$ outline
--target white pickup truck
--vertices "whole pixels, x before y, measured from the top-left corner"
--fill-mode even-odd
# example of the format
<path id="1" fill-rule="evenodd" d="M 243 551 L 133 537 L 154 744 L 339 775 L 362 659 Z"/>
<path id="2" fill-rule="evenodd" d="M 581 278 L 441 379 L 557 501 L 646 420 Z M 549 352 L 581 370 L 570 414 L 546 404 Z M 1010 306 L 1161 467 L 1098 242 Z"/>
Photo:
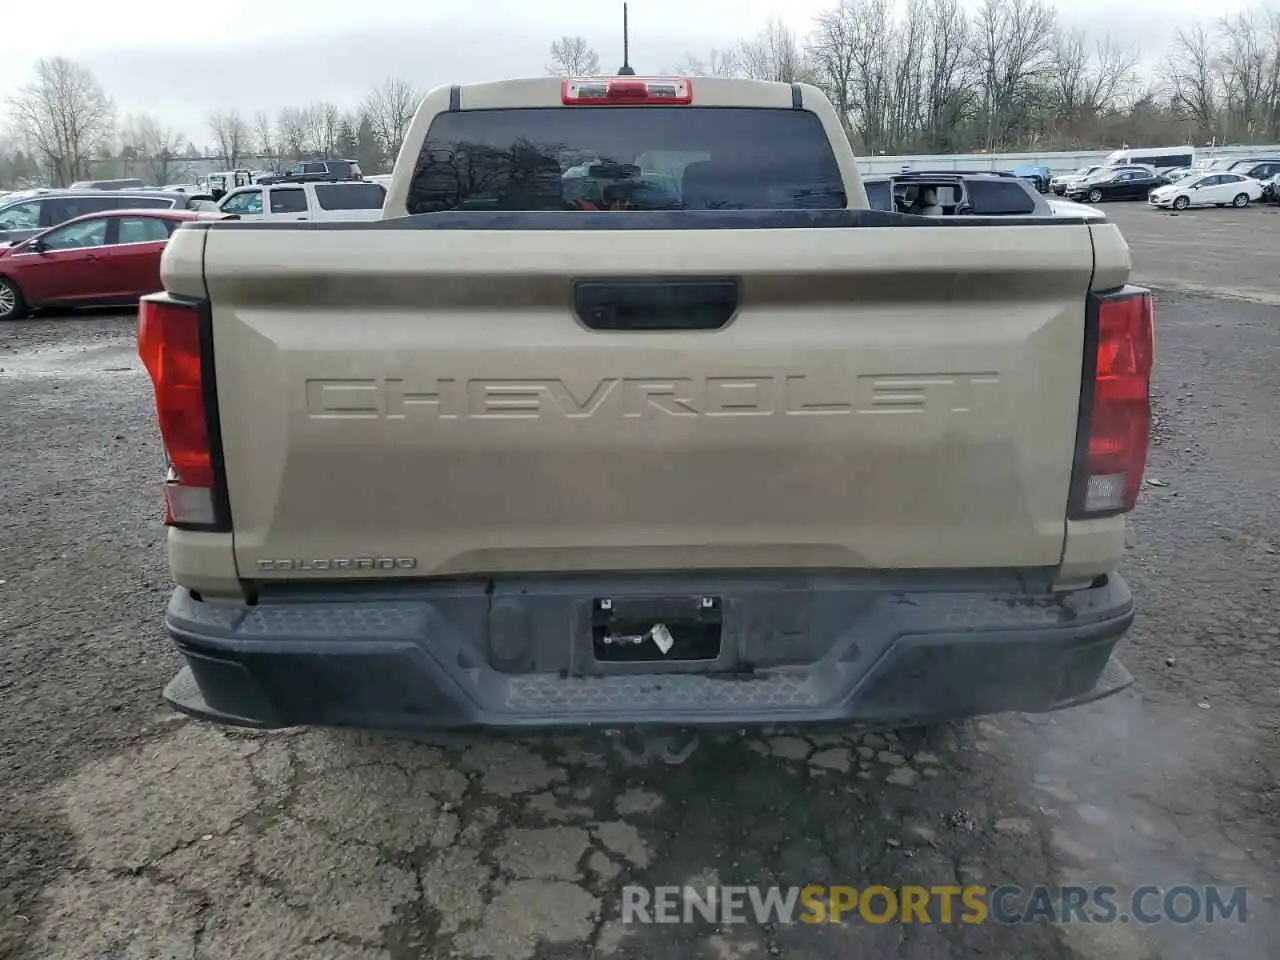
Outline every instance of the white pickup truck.
<path id="1" fill-rule="evenodd" d="M 1013 177 L 968 182 L 965 208 L 927 216 L 871 209 L 840 120 L 814 86 L 730 79 L 609 77 L 517 80 L 437 89 L 423 99 L 398 159 L 381 221 L 338 223 L 190 222 L 173 234 L 161 265 L 165 290 L 141 304 L 138 347 L 152 378 L 170 475 L 165 488 L 174 590 L 165 621 L 187 664 L 165 691 L 175 708 L 215 721 L 266 727 L 308 724 L 385 728 L 503 728 L 847 722 L 903 724 L 994 712 L 1054 710 L 1110 694 L 1133 681 L 1112 653 L 1135 614 L 1119 565 L 1147 454 L 1154 325 L 1150 293 L 1129 285 L 1130 253 L 1113 222 L 1056 213 Z"/>
<path id="2" fill-rule="evenodd" d="M 271 185 L 252 184 L 235 188 L 222 197 L 218 204 L 220 211 L 251 221 L 286 222 L 306 221 L 333 222 L 371 220 L 380 218 L 387 190 L 380 184 L 362 181 L 337 181 Z"/>

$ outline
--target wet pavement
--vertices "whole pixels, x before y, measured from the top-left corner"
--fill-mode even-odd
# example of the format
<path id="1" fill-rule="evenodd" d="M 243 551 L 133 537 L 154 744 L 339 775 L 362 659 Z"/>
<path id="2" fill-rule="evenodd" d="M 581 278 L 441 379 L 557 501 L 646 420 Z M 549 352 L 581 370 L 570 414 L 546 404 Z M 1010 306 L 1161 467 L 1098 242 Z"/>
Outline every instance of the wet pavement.
<path id="1" fill-rule="evenodd" d="M 309 730 L 254 735 L 181 720 L 163 707 L 158 693 L 179 664 L 159 626 L 169 589 L 157 488 L 163 464 L 147 382 L 134 356 L 132 319 L 115 315 L 49 317 L 0 327 L 0 939 L 0 956 L 45 960 L 407 960 L 411 958 L 902 958 L 987 957 L 1253 960 L 1274 954 L 1280 825 L 1280 620 L 1274 591 L 1280 550 L 1280 308 L 1237 300 L 1161 293 L 1158 304 L 1157 420 L 1147 488 L 1131 526 L 1125 567 L 1141 611 L 1121 655 L 1138 680 L 1135 689 L 1092 706 L 1046 717 L 1007 716 L 934 731 L 926 738 L 772 730 L 710 735 L 682 766 L 631 766 L 605 736 L 503 740 L 462 736 L 413 741 Z M 1113 885 L 1123 894 L 1143 884 L 1248 887 L 1246 923 L 873 923 L 857 917 L 843 924 L 623 923 L 625 885 L 715 885 Z"/>

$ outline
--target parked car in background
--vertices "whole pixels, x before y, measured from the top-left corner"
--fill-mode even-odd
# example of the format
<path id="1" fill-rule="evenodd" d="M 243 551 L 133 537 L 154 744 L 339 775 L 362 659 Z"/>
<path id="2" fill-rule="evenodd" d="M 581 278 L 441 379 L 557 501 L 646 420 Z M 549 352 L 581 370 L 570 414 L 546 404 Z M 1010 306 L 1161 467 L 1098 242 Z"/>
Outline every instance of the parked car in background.
<path id="1" fill-rule="evenodd" d="M 261 178 L 258 182 L 264 184 L 334 180 L 363 180 L 363 175 L 358 161 L 347 159 L 303 161 L 291 165 L 278 175 Z"/>
<path id="2" fill-rule="evenodd" d="M 1280 173 L 1278 173 L 1263 184 L 1263 188 L 1262 201 L 1270 203 L 1280 203 Z"/>
<path id="3" fill-rule="evenodd" d="M 1070 184 L 1085 179 L 1101 169 L 1101 165 L 1093 165 L 1080 168 L 1072 172 L 1054 176 L 1050 180 L 1050 188 L 1053 193 L 1061 196 L 1065 194 Z"/>
<path id="4" fill-rule="evenodd" d="M 1186 167 L 1175 168 L 1161 172 L 1163 177 L 1171 183 L 1181 180 L 1188 176 L 1202 172 L 1194 168 Z"/>
<path id="5" fill-rule="evenodd" d="M 229 192 L 238 187 L 247 186 L 257 182 L 251 170 L 240 168 L 239 169 L 210 173 L 204 180 L 206 191 L 214 201 L 219 201 Z"/>
<path id="6" fill-rule="evenodd" d="M 172 191 L 102 191 L 98 190 L 62 191 L 51 190 L 31 196 L 11 198 L 0 204 L 0 243 L 18 241 L 34 235 L 44 229 L 76 218 L 85 214 L 130 208 L 193 210 L 209 209 L 210 204 L 201 198 Z"/>
<path id="7" fill-rule="evenodd" d="M 129 189 L 146 189 L 146 184 L 140 178 L 118 178 L 116 179 L 79 181 L 71 184 L 69 189 L 76 190 L 106 190 L 111 191 Z"/>
<path id="8" fill-rule="evenodd" d="M 160 257 L 172 232 L 185 221 L 224 218 L 223 214 L 169 209 L 140 208 L 91 213 L 43 231 L 23 241 L 0 248 L 0 321 L 18 319 L 32 309 L 51 306 L 133 304 L 143 295 L 162 289 L 159 271 Z"/>
<path id="9" fill-rule="evenodd" d="M 1280 158 L 1247 158 L 1237 159 L 1216 171 L 1243 175 L 1264 182 L 1280 172 Z"/>
<path id="10" fill-rule="evenodd" d="M 1039 193 L 1048 193 L 1052 172 L 1048 166 L 1036 165 L 1019 165 L 1012 168 L 1012 173 L 1019 178 L 1025 179 L 1033 183 Z"/>
<path id="11" fill-rule="evenodd" d="M 1145 166 L 1126 166 L 1111 168 L 1104 168 L 1082 181 L 1071 183 L 1066 192 L 1067 199 L 1095 203 L 1106 200 L 1145 200 L 1152 189 L 1166 185 L 1169 181 L 1152 168 Z"/>
<path id="12" fill-rule="evenodd" d="M 379 184 L 360 181 L 334 182 L 254 185 L 235 189 L 222 198 L 218 205 L 220 210 L 246 220 L 316 221 L 348 221 L 377 219 L 380 215 L 387 190 Z"/>
<path id="13" fill-rule="evenodd" d="M 1184 178 L 1179 181 L 1151 190 L 1147 201 L 1154 207 L 1181 210 L 1194 206 L 1223 206 L 1246 207 L 1251 202 L 1262 199 L 1263 183 L 1242 174 L 1226 172 L 1212 172 Z"/>

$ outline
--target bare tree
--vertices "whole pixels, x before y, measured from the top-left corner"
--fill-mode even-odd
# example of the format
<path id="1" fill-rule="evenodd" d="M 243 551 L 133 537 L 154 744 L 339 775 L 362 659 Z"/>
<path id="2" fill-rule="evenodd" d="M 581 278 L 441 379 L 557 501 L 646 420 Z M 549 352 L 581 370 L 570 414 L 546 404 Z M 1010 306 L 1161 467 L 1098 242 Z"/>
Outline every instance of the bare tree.
<path id="1" fill-rule="evenodd" d="M 318 111 L 320 122 L 319 130 L 324 154 L 327 158 L 332 155 L 338 144 L 339 134 L 343 118 L 342 112 L 338 106 L 329 102 L 323 102 Z"/>
<path id="2" fill-rule="evenodd" d="M 874 153 L 891 149 L 889 130 L 893 36 L 892 0 L 871 0 L 848 8 L 848 29 L 854 88 L 853 101 L 857 114 L 857 129 L 865 150 Z"/>
<path id="3" fill-rule="evenodd" d="M 1280 139 L 1280 6 L 1266 14 L 1266 25 L 1270 64 L 1267 72 L 1266 89 L 1268 104 L 1267 110 L 1270 120 L 1270 128 L 1267 136 L 1270 143 Z"/>
<path id="4" fill-rule="evenodd" d="M 308 117 L 303 109 L 296 107 L 286 107 L 281 110 L 277 119 L 277 130 L 281 148 L 291 159 L 298 160 L 307 152 L 308 139 Z"/>
<path id="5" fill-rule="evenodd" d="M 323 118 L 317 104 L 311 104 L 300 108 L 300 117 L 303 125 L 304 143 L 303 152 L 310 157 L 315 157 L 323 152 Z"/>
<path id="6" fill-rule="evenodd" d="M 1078 124 L 1089 115 L 1097 115 L 1114 109 L 1121 94 L 1132 84 L 1137 58 L 1133 52 L 1114 43 L 1108 35 L 1097 42 L 1090 53 L 1084 31 L 1060 31 L 1056 41 L 1051 78 L 1054 106 L 1059 124 L 1069 128 Z"/>
<path id="7" fill-rule="evenodd" d="M 1276 38 L 1266 36 L 1256 14 L 1252 12 L 1240 12 L 1221 18 L 1216 27 L 1221 40 L 1218 65 L 1229 127 L 1228 135 L 1249 141 L 1264 136 L 1272 129 L 1273 113 L 1276 106 L 1272 84 L 1276 75 Z"/>
<path id="8" fill-rule="evenodd" d="M 924 121 L 925 77 L 925 57 L 930 20 L 927 12 L 919 2 L 908 2 L 895 34 L 892 50 L 892 83 L 889 124 L 890 141 L 898 150 L 918 140 Z"/>
<path id="9" fill-rule="evenodd" d="M 928 75 L 926 82 L 925 137 L 929 150 L 952 150 L 958 129 L 970 116 L 976 100 L 974 77 L 975 61 L 971 51 L 972 34 L 970 22 L 956 0 L 931 0 L 928 11 L 930 26 L 929 36 Z"/>
<path id="10" fill-rule="evenodd" d="M 332 155 L 342 117 L 341 111 L 335 104 L 325 101 L 311 103 L 300 112 L 305 133 L 305 150 L 314 156 L 328 158 Z"/>
<path id="11" fill-rule="evenodd" d="M 188 175 L 189 165 L 182 153 L 187 139 L 179 131 L 166 125 L 152 114 L 143 113 L 129 116 L 121 126 L 122 156 L 126 150 L 131 151 L 132 158 L 140 163 L 144 173 L 151 182 L 159 186 L 174 182 Z"/>
<path id="12" fill-rule="evenodd" d="M 1095 42 L 1092 82 L 1087 92 L 1091 107 L 1098 111 L 1117 109 L 1122 100 L 1132 95 L 1136 88 L 1138 79 L 1137 67 L 1139 54 L 1133 49 L 1114 42 L 1109 34 Z"/>
<path id="13" fill-rule="evenodd" d="M 841 0 L 837 7 L 815 17 L 815 28 L 808 40 L 808 56 L 817 74 L 817 83 L 828 96 L 847 130 L 851 129 L 853 121 L 852 115 L 856 101 L 855 83 L 856 73 L 854 50 L 854 35 L 856 27 L 856 12 L 849 0 Z"/>
<path id="14" fill-rule="evenodd" d="M 736 60 L 743 75 L 749 78 L 785 82 L 813 79 L 814 75 L 805 61 L 801 48 L 793 31 L 779 20 L 771 20 L 766 27 L 752 38 L 741 40 L 736 51 Z"/>
<path id="15" fill-rule="evenodd" d="M 276 128 L 269 115 L 264 111 L 257 111 L 254 120 L 253 137 L 255 149 L 270 162 L 274 163 L 279 158 L 279 146 L 276 136 Z"/>
<path id="16" fill-rule="evenodd" d="M 1220 121 L 1239 138 L 1280 139 L 1280 12 L 1233 15 L 1210 31 L 1187 32 L 1176 60 L 1173 105 L 1137 75 L 1135 53 L 1104 36 L 1059 31 L 1052 0 L 984 0 L 971 16 L 965 12 L 966 0 L 834 0 L 802 42 L 776 20 L 757 34 L 740 40 L 722 69 L 690 55 L 675 69 L 697 75 L 724 73 L 773 80 L 809 79 L 824 88 L 861 152 L 947 152 L 1027 148 L 1097 148 L 1123 140 L 1182 140 L 1188 135 L 1187 104 L 1199 101 L 1211 105 Z M 1218 45 L 1191 41 L 1216 36 Z"/>
<path id="17" fill-rule="evenodd" d="M 54 185 L 63 186 L 76 179 L 90 176 L 90 161 L 98 150 L 108 142 L 114 123 L 114 107 L 90 71 L 82 65 L 65 57 L 54 57 L 37 60 L 34 80 L 7 100 L 16 133 L 38 154 Z"/>
<path id="18" fill-rule="evenodd" d="M 554 76 L 589 76 L 598 75 L 601 71 L 599 56 L 581 36 L 563 36 L 551 44 L 550 50 L 551 62 L 546 68 L 547 73 Z"/>
<path id="19" fill-rule="evenodd" d="M 673 67 L 671 72 L 677 75 L 693 77 L 701 76 L 730 78 L 739 75 L 739 66 L 735 51 L 712 48 L 705 60 L 689 53 Z"/>
<path id="20" fill-rule="evenodd" d="M 1068 124 L 1077 119 L 1088 97 L 1086 90 L 1090 83 L 1089 69 L 1090 65 L 1084 30 L 1062 31 L 1056 39 L 1054 55 L 1054 68 L 1051 81 L 1056 109 L 1060 120 Z"/>
<path id="21" fill-rule="evenodd" d="M 237 110 L 215 112 L 210 118 L 209 125 L 216 141 L 218 156 L 227 169 L 237 169 L 242 158 L 249 148 L 250 133 L 248 125 Z"/>
<path id="22" fill-rule="evenodd" d="M 374 134 L 384 154 L 394 159 L 398 154 L 423 94 L 411 82 L 398 78 L 388 78 L 365 97 L 359 111 L 360 115 L 368 118 Z"/>
<path id="23" fill-rule="evenodd" d="M 1188 30 L 1176 32 L 1174 48 L 1162 70 L 1175 106 L 1185 111 L 1195 123 L 1201 137 L 1207 139 L 1220 135 L 1219 125 L 1220 95 L 1216 64 L 1217 54 L 1210 36 L 1201 23 Z"/>
<path id="24" fill-rule="evenodd" d="M 1027 109 L 1043 91 L 1043 82 L 1052 64 L 1055 45 L 1055 13 L 1043 0 L 985 0 L 976 15 L 975 52 L 981 76 L 987 133 L 987 148 L 993 149 L 1028 120 Z"/>

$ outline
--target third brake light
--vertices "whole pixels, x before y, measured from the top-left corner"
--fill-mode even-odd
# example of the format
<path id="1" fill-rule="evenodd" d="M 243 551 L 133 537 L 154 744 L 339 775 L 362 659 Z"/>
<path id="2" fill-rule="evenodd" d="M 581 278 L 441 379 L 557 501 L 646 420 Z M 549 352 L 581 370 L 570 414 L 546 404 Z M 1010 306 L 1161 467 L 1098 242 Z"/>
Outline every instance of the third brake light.
<path id="1" fill-rule="evenodd" d="M 562 102 L 566 105 L 688 105 L 692 103 L 691 80 L 683 78 L 644 78 L 627 76 L 614 78 L 565 78 L 562 83 Z"/>

